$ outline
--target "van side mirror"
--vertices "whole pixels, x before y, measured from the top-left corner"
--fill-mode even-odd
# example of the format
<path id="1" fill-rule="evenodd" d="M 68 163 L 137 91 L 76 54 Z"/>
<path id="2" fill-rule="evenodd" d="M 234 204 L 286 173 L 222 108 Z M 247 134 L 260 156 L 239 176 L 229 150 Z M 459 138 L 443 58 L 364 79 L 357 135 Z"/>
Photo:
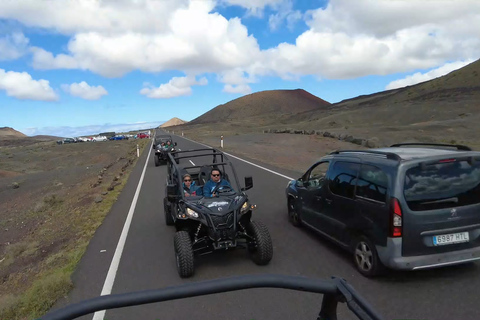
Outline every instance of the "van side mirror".
<path id="1" fill-rule="evenodd" d="M 250 177 L 245 177 L 245 187 L 240 190 L 245 191 L 251 189 L 253 186 L 253 177 L 249 176 Z"/>

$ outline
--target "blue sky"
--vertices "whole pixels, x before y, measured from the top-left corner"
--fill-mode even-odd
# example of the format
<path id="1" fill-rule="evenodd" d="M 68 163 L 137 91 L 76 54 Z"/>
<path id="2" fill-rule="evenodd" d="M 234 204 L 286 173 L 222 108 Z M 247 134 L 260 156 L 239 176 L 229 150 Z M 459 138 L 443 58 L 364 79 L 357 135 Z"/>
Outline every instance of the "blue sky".
<path id="1" fill-rule="evenodd" d="M 157 126 L 174 117 L 190 121 L 217 106 L 247 94 L 264 90 L 301 88 L 331 103 L 358 96 L 422 82 L 448 73 L 478 59 L 480 55 L 480 1 L 472 0 L 391 1 L 381 0 L 323 0 L 311 1 L 289 0 L 118 0 L 40 1 L 19 0 L 2 2 L 0 6 L 0 127 L 8 126 L 28 135 L 46 134 L 60 136 L 92 135 L 104 131 L 124 131 Z"/>

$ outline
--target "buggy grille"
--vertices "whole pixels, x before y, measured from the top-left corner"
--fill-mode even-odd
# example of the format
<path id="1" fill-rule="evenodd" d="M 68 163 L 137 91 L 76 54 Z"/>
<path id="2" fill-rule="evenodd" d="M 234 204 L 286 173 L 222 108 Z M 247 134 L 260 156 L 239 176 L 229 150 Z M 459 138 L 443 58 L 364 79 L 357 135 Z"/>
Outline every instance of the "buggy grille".
<path id="1" fill-rule="evenodd" d="M 211 217 L 213 224 L 216 229 L 224 229 L 232 227 L 232 226 L 234 222 L 234 212 L 232 212 L 222 216 L 211 215 Z"/>

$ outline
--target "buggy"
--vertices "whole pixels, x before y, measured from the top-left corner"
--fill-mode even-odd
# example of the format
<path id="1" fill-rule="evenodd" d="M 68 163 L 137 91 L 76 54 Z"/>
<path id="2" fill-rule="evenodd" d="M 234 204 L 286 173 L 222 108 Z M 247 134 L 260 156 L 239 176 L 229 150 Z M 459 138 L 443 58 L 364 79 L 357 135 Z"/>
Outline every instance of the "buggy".
<path id="1" fill-rule="evenodd" d="M 167 156 L 169 152 L 175 151 L 175 146 L 178 144 L 175 142 L 173 142 L 171 135 L 162 135 L 154 137 L 154 141 L 152 147 L 155 151 L 154 158 L 155 162 L 155 166 L 159 166 L 162 163 L 166 164 L 168 157 L 169 156 Z M 168 142 L 170 142 L 170 145 L 168 145 Z"/>
<path id="2" fill-rule="evenodd" d="M 255 205 L 251 204 L 245 191 L 253 187 L 253 177 L 245 177 L 245 187 L 240 187 L 234 167 L 225 154 L 215 149 L 194 149 L 196 150 L 177 151 L 169 153 L 168 170 L 166 185 L 166 195 L 164 199 L 164 211 L 166 224 L 175 226 L 177 230 L 174 237 L 174 246 L 179 277 L 191 277 L 194 272 L 194 256 L 207 254 L 220 250 L 224 251 L 240 247 L 248 250 L 251 258 L 257 265 L 267 265 L 272 258 L 273 248 L 271 238 L 267 227 L 256 219 L 252 221 L 252 215 Z M 212 169 L 218 170 L 222 178 L 229 182 L 230 186 L 216 187 L 216 197 L 208 197 L 203 195 L 202 188 L 208 180 Z M 183 177 L 186 173 L 190 175 L 195 184 L 200 187 L 199 194 L 189 196 L 185 196 L 183 189 Z"/>

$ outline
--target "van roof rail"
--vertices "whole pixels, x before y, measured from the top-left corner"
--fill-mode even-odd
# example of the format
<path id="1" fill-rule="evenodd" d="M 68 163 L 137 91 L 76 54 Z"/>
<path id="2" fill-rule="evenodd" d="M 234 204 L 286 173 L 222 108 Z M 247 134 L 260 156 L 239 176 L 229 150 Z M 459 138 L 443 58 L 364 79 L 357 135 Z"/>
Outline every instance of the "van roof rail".
<path id="1" fill-rule="evenodd" d="M 403 159 L 397 154 L 389 152 L 370 150 L 339 150 L 329 153 L 331 154 L 350 153 L 359 153 L 368 155 L 379 156 L 383 156 L 389 159 L 390 159 L 399 161 Z"/>
<path id="2" fill-rule="evenodd" d="M 412 146 L 420 146 L 418 147 L 424 146 L 428 146 L 445 147 L 456 148 L 457 150 L 466 151 L 472 151 L 472 149 L 470 147 L 462 145 L 450 144 L 430 143 L 397 143 L 399 144 L 394 144 L 389 147 L 393 147 Z"/>

